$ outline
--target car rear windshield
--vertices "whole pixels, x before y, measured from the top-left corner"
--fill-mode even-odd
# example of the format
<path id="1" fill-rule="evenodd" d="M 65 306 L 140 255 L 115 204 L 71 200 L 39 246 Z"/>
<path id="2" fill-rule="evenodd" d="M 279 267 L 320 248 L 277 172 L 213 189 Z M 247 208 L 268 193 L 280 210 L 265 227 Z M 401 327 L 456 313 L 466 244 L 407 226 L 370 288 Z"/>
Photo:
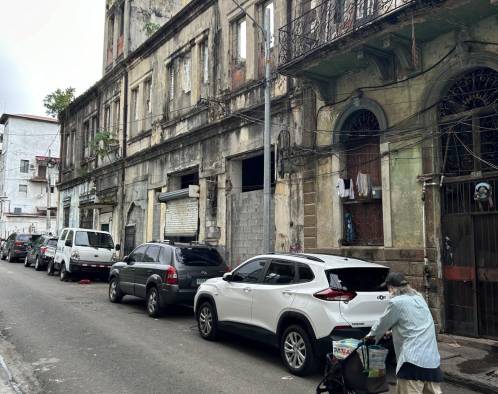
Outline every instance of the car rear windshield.
<path id="1" fill-rule="evenodd" d="M 31 241 L 32 237 L 32 235 L 26 234 L 18 234 L 16 238 L 17 241 L 21 241 L 25 242 L 27 241 Z"/>
<path id="2" fill-rule="evenodd" d="M 218 266 L 223 264 L 223 260 L 221 256 L 216 249 L 212 248 L 206 248 L 192 247 L 190 248 L 177 248 L 176 251 L 177 260 L 181 263 L 188 266 Z"/>
<path id="3" fill-rule="evenodd" d="M 48 239 L 47 246 L 56 247 L 58 242 L 58 240 L 56 239 L 50 239 L 49 241 Z"/>
<path id="4" fill-rule="evenodd" d="M 114 246 L 112 238 L 109 234 L 96 232 L 84 231 L 77 231 L 75 238 L 75 246 L 88 246 L 98 248 L 114 249 Z"/>
<path id="5" fill-rule="evenodd" d="M 386 288 L 381 286 L 385 280 L 390 269 L 381 267 L 375 268 L 360 267 L 356 268 L 350 267 L 352 268 L 347 268 L 327 270 L 326 274 L 331 288 L 348 291 L 365 292 L 370 292 L 383 291 L 387 290 Z"/>

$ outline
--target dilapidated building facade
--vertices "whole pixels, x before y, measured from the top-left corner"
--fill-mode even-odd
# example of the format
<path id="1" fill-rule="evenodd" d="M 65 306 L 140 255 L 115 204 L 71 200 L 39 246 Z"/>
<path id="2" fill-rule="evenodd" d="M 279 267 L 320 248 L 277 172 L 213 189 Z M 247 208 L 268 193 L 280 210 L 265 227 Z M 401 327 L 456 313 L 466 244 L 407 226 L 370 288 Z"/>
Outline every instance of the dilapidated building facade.
<path id="1" fill-rule="evenodd" d="M 223 249 L 232 267 L 262 250 L 263 152 L 263 39 L 259 28 L 266 10 L 271 15 L 272 97 L 272 230 L 274 250 L 322 252 L 369 259 L 407 273 L 412 283 L 426 295 L 441 330 L 467 335 L 498 337 L 496 225 L 498 221 L 493 196 L 498 170 L 496 127 L 498 30 L 496 26 L 497 3 L 493 0 L 283 0 L 242 2 L 243 12 L 232 0 L 154 1 L 108 1 L 103 78 L 70 106 L 64 115 L 62 157 L 65 164 L 61 177 L 61 223 L 109 229 L 124 246 L 125 254 L 141 242 L 154 239 L 209 242 Z"/>
<path id="2" fill-rule="evenodd" d="M 383 263 L 408 274 L 410 279 L 425 295 L 442 329 L 454 334 L 498 338 L 498 237 L 498 218 L 494 196 L 498 165 L 498 55 L 497 2 L 492 0 L 473 1 L 465 0 L 414 1 L 410 0 L 349 1 L 331 0 L 320 2 L 309 1 L 307 10 L 280 29 L 279 71 L 312 87 L 316 96 L 310 128 L 304 127 L 303 133 L 312 135 L 309 148 L 304 151 L 294 150 L 291 155 L 296 160 L 303 158 L 301 176 L 304 181 L 304 249 L 364 258 Z"/>
<path id="3" fill-rule="evenodd" d="M 61 225 L 92 227 L 108 230 L 123 244 L 126 253 L 142 242 L 153 239 L 209 242 L 222 248 L 233 266 L 262 250 L 263 152 L 263 41 L 261 32 L 231 0 L 221 1 L 156 1 L 153 6 L 137 1 L 108 2 L 106 47 L 103 78 L 70 105 L 64 114 L 62 151 L 64 163 L 61 180 Z M 300 143 L 300 134 L 288 131 L 300 123 L 300 92 L 290 101 L 290 93 L 294 88 L 289 80 L 275 73 L 272 82 L 272 121 L 274 144 L 284 130 L 285 140 Z M 265 10 L 271 15 L 273 65 L 275 69 L 278 53 L 277 28 L 290 21 L 288 12 L 292 10 L 285 1 L 252 2 L 244 3 L 244 8 L 262 24 Z M 276 212 L 302 209 L 289 190 L 283 188 L 274 173 L 272 215 Z M 298 243 L 302 226 L 297 223 L 291 230 L 282 230 L 274 241 L 286 248 Z M 144 35 L 150 23 L 161 25 L 148 36 Z M 143 6 L 155 12 L 143 13 Z M 142 15 L 150 15 L 154 19 L 144 20 Z M 278 159 L 274 148 L 273 163 Z"/>

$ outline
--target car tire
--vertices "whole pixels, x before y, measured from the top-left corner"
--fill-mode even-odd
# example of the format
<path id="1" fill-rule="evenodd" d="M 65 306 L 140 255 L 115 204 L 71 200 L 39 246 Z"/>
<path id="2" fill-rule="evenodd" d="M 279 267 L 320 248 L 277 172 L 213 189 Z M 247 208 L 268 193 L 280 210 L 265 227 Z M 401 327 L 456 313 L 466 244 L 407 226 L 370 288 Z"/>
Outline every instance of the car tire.
<path id="1" fill-rule="evenodd" d="M 200 334 L 203 339 L 210 340 L 215 340 L 218 338 L 217 315 L 216 310 L 212 303 L 208 301 L 202 303 L 198 310 L 197 317 L 198 329 Z"/>
<path id="2" fill-rule="evenodd" d="M 53 261 L 51 260 L 49 260 L 47 264 L 47 275 L 52 276 L 54 275 L 54 268 Z"/>
<path id="3" fill-rule="evenodd" d="M 7 257 L 8 262 L 10 262 L 10 263 L 14 262 L 15 258 L 13 256 L 11 251 L 9 251 Z"/>
<path id="4" fill-rule="evenodd" d="M 154 317 L 154 318 L 159 316 L 161 311 L 160 306 L 160 296 L 158 290 L 155 286 L 153 286 L 148 289 L 146 299 L 146 306 L 147 312 L 150 317 Z"/>
<path id="5" fill-rule="evenodd" d="M 40 260 L 40 256 L 37 256 L 37 257 L 35 261 L 34 269 L 37 271 L 40 271 L 42 269 L 42 265 Z"/>
<path id="6" fill-rule="evenodd" d="M 109 288 L 109 294 L 108 292 L 110 302 L 114 303 L 118 303 L 122 302 L 123 294 L 119 287 L 119 282 L 118 278 L 114 277 L 110 279 Z"/>
<path id="7" fill-rule="evenodd" d="M 24 267 L 30 267 L 31 265 L 29 262 L 28 257 L 27 255 L 24 260 Z"/>
<path id="8" fill-rule="evenodd" d="M 317 360 L 313 348 L 310 336 L 305 328 L 299 325 L 291 325 L 285 329 L 280 339 L 280 351 L 282 360 L 287 369 L 293 374 L 299 376 L 305 376 L 315 372 L 317 365 Z"/>
<path id="9" fill-rule="evenodd" d="M 68 281 L 70 277 L 69 273 L 66 269 L 65 263 L 63 262 L 61 262 L 60 273 L 60 281 L 66 282 Z"/>

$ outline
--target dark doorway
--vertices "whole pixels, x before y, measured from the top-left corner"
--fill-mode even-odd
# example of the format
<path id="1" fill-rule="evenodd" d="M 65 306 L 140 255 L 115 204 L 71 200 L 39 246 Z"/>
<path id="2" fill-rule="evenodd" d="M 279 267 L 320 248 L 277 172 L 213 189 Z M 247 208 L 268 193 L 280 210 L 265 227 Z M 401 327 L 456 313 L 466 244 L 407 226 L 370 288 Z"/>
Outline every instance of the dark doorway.
<path id="1" fill-rule="evenodd" d="M 125 231 L 124 250 L 124 255 L 126 256 L 130 254 L 134 249 L 136 245 L 135 235 L 136 231 L 135 225 L 129 225 L 125 227 Z"/>

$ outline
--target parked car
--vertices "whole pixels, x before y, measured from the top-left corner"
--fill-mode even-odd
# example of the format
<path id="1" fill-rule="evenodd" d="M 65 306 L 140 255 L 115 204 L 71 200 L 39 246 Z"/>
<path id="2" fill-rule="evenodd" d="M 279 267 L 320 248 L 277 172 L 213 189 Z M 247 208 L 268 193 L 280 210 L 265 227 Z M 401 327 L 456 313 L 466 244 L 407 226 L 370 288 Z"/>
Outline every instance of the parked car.
<path id="1" fill-rule="evenodd" d="M 2 259 L 6 259 L 10 262 L 13 262 L 18 259 L 24 259 L 26 256 L 29 249 L 34 241 L 42 235 L 37 234 L 33 234 L 11 233 L 7 239 L 2 250 Z"/>
<path id="2" fill-rule="evenodd" d="M 57 245 L 58 239 L 47 235 L 43 235 L 36 239 L 33 243 L 31 247 L 28 251 L 24 261 L 24 266 L 29 267 L 33 264 L 36 271 L 44 269 L 48 264 L 48 262 L 54 258 Z"/>
<path id="3" fill-rule="evenodd" d="M 198 286 L 210 278 L 222 276 L 228 269 L 226 263 L 216 248 L 207 245 L 191 244 L 175 244 L 167 242 L 151 242 L 139 246 L 121 262 L 114 264 L 110 273 L 109 286 L 109 300 L 114 303 L 120 302 L 125 295 L 130 295 L 146 299 L 146 308 L 149 315 L 154 318 L 159 315 L 163 307 L 173 304 L 183 304 L 192 305 Z"/>
<path id="4" fill-rule="evenodd" d="M 210 279 L 200 286 L 196 295 L 194 306 L 201 338 L 215 340 L 221 330 L 230 331 L 263 341 L 279 348 L 284 365 L 294 375 L 307 375 L 315 369 L 320 358 L 331 349 L 332 339 L 351 337 L 362 338 L 386 308 L 388 299 L 387 289 L 380 287 L 390 270 L 386 267 L 356 259 L 320 254 L 273 254 L 253 257 L 221 278 Z"/>
<path id="5" fill-rule="evenodd" d="M 82 273 L 96 274 L 107 281 L 110 269 L 113 263 L 117 261 L 117 253 L 120 249 L 120 244 L 114 245 L 112 237 L 109 232 L 78 228 L 65 228 L 62 232 L 58 240 L 57 247 L 53 263 L 48 265 L 47 272 L 53 275 L 54 271 L 59 271 L 61 281 L 67 281 L 74 275 Z"/>

